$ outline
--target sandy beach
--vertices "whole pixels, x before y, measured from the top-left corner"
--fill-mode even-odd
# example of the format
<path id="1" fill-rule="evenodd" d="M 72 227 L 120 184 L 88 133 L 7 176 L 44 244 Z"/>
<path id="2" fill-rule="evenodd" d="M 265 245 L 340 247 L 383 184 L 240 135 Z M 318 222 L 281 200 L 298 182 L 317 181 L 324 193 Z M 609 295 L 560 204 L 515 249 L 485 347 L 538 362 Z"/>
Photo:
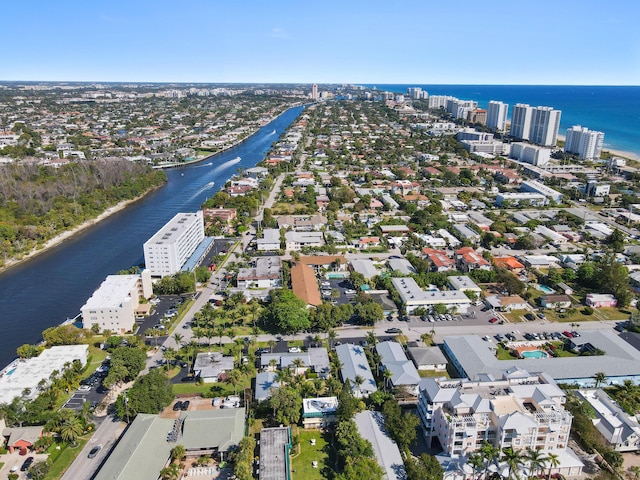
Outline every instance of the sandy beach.
<path id="1" fill-rule="evenodd" d="M 613 155 L 622 157 L 636 161 L 640 162 L 640 155 L 636 154 L 636 153 L 620 150 L 607 147 L 602 147 L 602 151 L 610 152 Z M 567 137 L 564 135 L 558 134 L 558 140 L 565 142 Z"/>
<path id="2" fill-rule="evenodd" d="M 1 273 L 32 258 L 47 251 L 52 248 L 60 244 L 74 235 L 94 225 L 108 217 L 122 210 L 131 204 L 141 199 L 149 193 L 155 190 L 153 187 L 142 195 L 130 200 L 123 201 L 109 208 L 96 217 L 86 221 L 70 230 L 63 232 L 47 241 L 41 246 L 34 249 L 29 253 L 18 259 L 15 258 L 7 260 L 5 264 L 0 269 Z"/>

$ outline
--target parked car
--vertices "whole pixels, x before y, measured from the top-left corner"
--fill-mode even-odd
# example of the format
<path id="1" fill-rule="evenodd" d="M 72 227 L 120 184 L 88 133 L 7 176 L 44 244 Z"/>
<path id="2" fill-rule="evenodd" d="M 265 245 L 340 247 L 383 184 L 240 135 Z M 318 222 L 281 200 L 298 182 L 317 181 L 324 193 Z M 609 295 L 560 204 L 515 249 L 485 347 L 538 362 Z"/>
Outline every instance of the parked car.
<path id="1" fill-rule="evenodd" d="M 177 411 L 182 409 L 182 401 L 176 401 L 172 408 L 173 411 Z"/>
<path id="2" fill-rule="evenodd" d="M 20 471 L 24 472 L 28 470 L 28 469 L 34 461 L 34 457 L 30 456 L 31 457 L 27 457 L 20 468 Z"/>
<path id="3" fill-rule="evenodd" d="M 562 333 L 568 338 L 573 338 L 574 336 L 571 332 L 567 331 L 563 331 Z"/>
<path id="4" fill-rule="evenodd" d="M 220 397 L 214 397 L 212 400 L 212 406 L 215 407 L 219 407 L 221 405 L 221 401 Z"/>
<path id="5" fill-rule="evenodd" d="M 499 320 L 495 317 L 492 317 L 489 321 L 489 323 L 493 323 L 492 324 L 497 322 Z"/>
<path id="6" fill-rule="evenodd" d="M 88 455 L 88 458 L 92 459 L 92 458 L 96 457 L 96 456 L 101 449 L 103 447 L 100 445 L 96 445 L 98 446 L 94 446 L 90 451 Z"/>
<path id="7" fill-rule="evenodd" d="M 301 353 L 301 351 L 302 351 L 300 347 L 289 347 L 288 351 L 290 352 L 288 353 Z"/>
<path id="8" fill-rule="evenodd" d="M 402 333 L 402 330 L 399 328 L 390 328 L 385 330 L 385 333 L 390 334 L 397 334 Z"/>
<path id="9" fill-rule="evenodd" d="M 538 318 L 542 319 L 546 319 L 546 315 L 544 313 L 540 312 L 538 313 L 537 314 Z"/>
<path id="10" fill-rule="evenodd" d="M 182 406 L 181 406 L 180 410 L 184 411 L 188 410 L 189 404 L 190 406 L 190 401 L 188 400 L 184 400 L 186 401 L 182 402 Z"/>
<path id="11" fill-rule="evenodd" d="M 528 320 L 531 321 L 535 320 L 536 317 L 535 316 L 533 313 L 528 313 L 523 316 Z"/>

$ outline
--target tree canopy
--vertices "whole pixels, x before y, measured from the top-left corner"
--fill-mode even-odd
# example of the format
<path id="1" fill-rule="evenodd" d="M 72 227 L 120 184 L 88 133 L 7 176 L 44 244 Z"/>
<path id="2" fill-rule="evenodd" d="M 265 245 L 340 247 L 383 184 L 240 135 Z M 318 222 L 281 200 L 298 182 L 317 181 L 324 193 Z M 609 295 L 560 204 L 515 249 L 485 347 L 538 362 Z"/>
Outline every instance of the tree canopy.
<path id="1" fill-rule="evenodd" d="M 274 327 L 280 332 L 290 334 L 306 330 L 310 328 L 310 321 L 309 312 L 304 301 L 300 299 L 290 289 L 277 289 L 271 291 L 271 302 L 265 311 L 267 322 Z"/>
<path id="2" fill-rule="evenodd" d="M 140 413 L 157 414 L 164 408 L 170 404 L 173 399 L 173 391 L 171 381 L 158 369 L 154 369 L 148 374 L 138 378 L 130 389 L 120 395 L 116 402 L 116 412 L 122 418 L 130 419 Z"/>

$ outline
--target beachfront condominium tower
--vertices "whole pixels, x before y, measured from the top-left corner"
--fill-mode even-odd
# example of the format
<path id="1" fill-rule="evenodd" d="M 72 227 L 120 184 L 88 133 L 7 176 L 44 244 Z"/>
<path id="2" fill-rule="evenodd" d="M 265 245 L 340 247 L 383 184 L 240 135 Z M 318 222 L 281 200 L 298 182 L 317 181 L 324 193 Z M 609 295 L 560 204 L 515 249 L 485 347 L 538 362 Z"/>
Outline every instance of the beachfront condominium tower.
<path id="1" fill-rule="evenodd" d="M 487 116 L 486 123 L 487 127 L 491 128 L 498 131 L 504 131 L 506 123 L 508 110 L 509 105 L 502 102 L 498 101 L 491 100 L 488 105 L 487 112 Z"/>
<path id="2" fill-rule="evenodd" d="M 511 136 L 521 140 L 529 140 L 531 125 L 531 121 L 534 108 L 527 104 L 522 104 L 518 103 L 513 108 L 510 129 L 510 134 Z"/>
<path id="3" fill-rule="evenodd" d="M 161 277 L 174 274 L 180 271 L 183 266 L 195 251 L 204 239 L 204 227 L 203 212 L 200 210 L 194 213 L 178 213 L 143 245 L 145 264 L 153 277 Z"/>
<path id="4" fill-rule="evenodd" d="M 548 107 L 540 106 L 533 109 L 531 123 L 531 127 L 529 139 L 532 143 L 544 146 L 555 146 L 560 123 L 561 111 Z"/>
<path id="5" fill-rule="evenodd" d="M 588 128 L 577 125 L 567 129 L 564 152 L 577 154 L 581 159 L 588 160 L 596 160 L 600 158 L 604 139 L 604 133 L 602 132 L 589 130 Z"/>
<path id="6" fill-rule="evenodd" d="M 318 92 L 318 86 L 317 84 L 313 84 L 312 87 L 311 96 L 312 100 L 318 100 L 319 97 Z"/>

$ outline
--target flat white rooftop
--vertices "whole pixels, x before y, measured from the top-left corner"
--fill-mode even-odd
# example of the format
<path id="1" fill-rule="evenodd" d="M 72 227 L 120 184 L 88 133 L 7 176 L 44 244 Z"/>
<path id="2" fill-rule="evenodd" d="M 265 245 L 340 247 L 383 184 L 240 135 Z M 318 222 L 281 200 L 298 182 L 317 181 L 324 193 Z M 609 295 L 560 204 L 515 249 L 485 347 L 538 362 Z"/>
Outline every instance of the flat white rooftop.
<path id="1" fill-rule="evenodd" d="M 87 308 L 105 309 L 106 308 L 117 308 L 121 307 L 123 300 L 129 297 L 130 292 L 134 289 L 141 277 L 137 275 L 108 275 L 99 287 L 86 302 L 82 309 Z"/>

